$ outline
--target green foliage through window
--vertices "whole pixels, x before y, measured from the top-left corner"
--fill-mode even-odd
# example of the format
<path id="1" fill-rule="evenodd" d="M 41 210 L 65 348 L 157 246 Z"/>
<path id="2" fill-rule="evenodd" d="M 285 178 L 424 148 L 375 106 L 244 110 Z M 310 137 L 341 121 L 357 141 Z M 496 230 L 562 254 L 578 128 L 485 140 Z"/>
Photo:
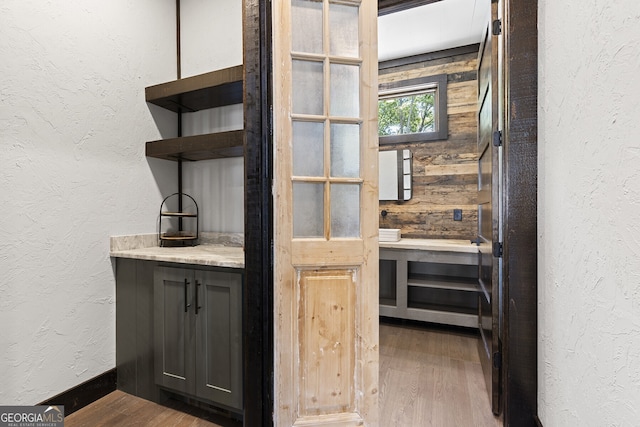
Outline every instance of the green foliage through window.
<path id="1" fill-rule="evenodd" d="M 378 103 L 379 113 L 378 121 L 379 135 L 383 136 L 430 132 L 436 131 L 435 125 L 436 121 L 435 105 L 436 93 L 435 88 L 427 91 L 397 94 L 380 98 Z"/>

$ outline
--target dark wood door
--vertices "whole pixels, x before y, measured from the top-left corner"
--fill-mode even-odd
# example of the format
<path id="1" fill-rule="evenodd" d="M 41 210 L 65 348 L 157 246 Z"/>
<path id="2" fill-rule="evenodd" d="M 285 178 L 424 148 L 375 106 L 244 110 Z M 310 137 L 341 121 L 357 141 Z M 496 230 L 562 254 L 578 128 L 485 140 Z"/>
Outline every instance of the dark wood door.
<path id="1" fill-rule="evenodd" d="M 479 315 L 478 320 L 481 338 L 479 342 L 479 351 L 493 412 L 497 414 L 501 411 L 501 393 L 500 388 L 501 356 L 500 326 L 502 317 L 500 311 L 501 290 L 500 259 L 501 253 L 500 232 L 500 139 L 498 114 L 497 53 L 491 30 L 487 28 L 479 53 L 478 70 L 478 250 L 479 283 L 482 291 L 479 295 Z"/>

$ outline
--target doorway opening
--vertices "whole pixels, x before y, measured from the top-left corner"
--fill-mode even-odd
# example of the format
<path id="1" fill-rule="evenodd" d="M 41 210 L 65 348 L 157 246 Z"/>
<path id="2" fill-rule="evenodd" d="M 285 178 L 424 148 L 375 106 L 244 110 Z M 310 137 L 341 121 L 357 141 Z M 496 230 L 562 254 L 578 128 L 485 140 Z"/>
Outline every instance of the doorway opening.
<path id="1" fill-rule="evenodd" d="M 491 17 L 491 0 L 449 0 L 437 2 L 423 2 L 407 9 L 386 14 L 384 9 L 379 19 L 380 153 L 409 150 L 410 183 L 401 183 L 398 188 L 410 188 L 409 198 L 398 190 L 399 198 L 381 197 L 379 205 L 380 243 L 380 391 L 380 417 L 382 425 L 500 425 L 500 419 L 494 417 L 481 365 L 479 311 L 485 298 L 479 279 L 477 236 L 479 219 L 478 199 L 479 179 L 478 166 L 479 54 Z M 431 106 L 418 105 L 426 84 L 437 82 Z M 402 238 L 398 243 L 384 237 L 390 234 L 386 229 L 399 230 Z M 400 98 L 390 109 L 387 100 L 390 94 Z M 436 124 L 427 132 L 419 130 L 423 122 Z M 387 185 L 381 173 L 380 189 Z"/>
<path id="2" fill-rule="evenodd" d="M 505 233 L 504 249 L 505 275 L 505 299 L 514 310 L 507 310 L 504 335 L 507 347 L 502 360 L 506 378 L 505 383 L 504 425 L 534 426 L 537 412 L 536 307 L 537 266 L 536 257 L 536 191 L 537 171 L 536 164 L 537 142 L 537 2 L 516 2 L 504 0 L 505 22 L 503 29 L 509 41 L 504 62 L 506 70 L 505 97 L 508 101 L 503 139 L 505 148 L 505 179 L 508 183 L 505 189 Z M 273 315 L 274 281 L 271 268 L 273 264 L 272 240 L 274 211 L 271 204 L 273 173 L 273 149 L 270 123 L 272 103 L 272 76 L 271 51 L 273 44 L 271 32 L 271 3 L 254 0 L 244 0 L 245 124 L 245 212 L 245 251 L 247 292 L 243 294 L 246 353 L 254 356 L 245 360 L 244 377 L 245 425 L 273 425 L 274 392 L 279 388 L 274 382 L 273 352 L 277 346 L 273 339 L 274 320 Z M 379 0 L 379 9 L 396 10 L 409 5 L 432 3 L 442 0 Z"/>

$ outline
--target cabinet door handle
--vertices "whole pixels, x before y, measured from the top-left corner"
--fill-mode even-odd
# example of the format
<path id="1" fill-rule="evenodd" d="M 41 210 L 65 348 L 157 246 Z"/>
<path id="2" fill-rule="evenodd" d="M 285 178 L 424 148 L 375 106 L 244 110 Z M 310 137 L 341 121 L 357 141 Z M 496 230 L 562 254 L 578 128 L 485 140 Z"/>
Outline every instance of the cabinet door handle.
<path id="1" fill-rule="evenodd" d="M 186 313 L 188 312 L 188 308 L 192 305 L 190 304 L 188 304 L 188 287 L 190 283 L 189 283 L 187 279 L 184 279 L 184 312 Z"/>
<path id="2" fill-rule="evenodd" d="M 201 284 L 197 279 L 196 281 L 195 300 L 195 313 L 197 316 L 199 309 L 203 308 L 199 305 L 199 288 L 201 285 Z"/>

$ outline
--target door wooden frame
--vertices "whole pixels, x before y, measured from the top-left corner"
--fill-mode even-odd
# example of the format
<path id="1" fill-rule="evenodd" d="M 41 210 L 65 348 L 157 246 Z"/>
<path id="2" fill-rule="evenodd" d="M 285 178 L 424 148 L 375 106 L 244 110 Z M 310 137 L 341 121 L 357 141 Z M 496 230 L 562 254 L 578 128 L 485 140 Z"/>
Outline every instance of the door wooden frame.
<path id="1" fill-rule="evenodd" d="M 505 41 L 505 115 L 503 192 L 504 278 L 503 382 L 504 390 L 504 426 L 536 426 L 537 420 L 537 139 L 538 44 L 537 21 L 538 0 L 506 0 L 503 30 Z"/>
<path id="2" fill-rule="evenodd" d="M 505 319 L 503 361 L 504 365 L 504 426 L 535 426 L 537 418 L 537 102 L 538 67 L 537 1 L 506 0 L 504 31 L 505 36 L 506 112 L 504 143 L 504 282 Z M 271 3 L 264 0 L 245 0 L 243 10 L 244 28 L 245 118 L 245 284 L 243 297 L 245 406 L 244 426 L 271 426 L 273 409 L 273 280 L 272 269 L 273 209 L 271 201 L 272 161 L 272 146 L 270 116 L 271 94 Z"/>
<path id="3" fill-rule="evenodd" d="M 244 119 L 245 141 L 244 157 L 245 227 L 245 269 L 243 298 L 244 358 L 243 368 L 244 378 L 244 426 L 273 426 L 274 391 L 273 380 L 274 365 L 273 320 L 273 267 L 274 263 L 272 247 L 273 237 L 273 208 L 271 192 L 273 165 L 273 148 L 270 107 L 272 103 L 271 76 L 271 3 L 263 0 L 243 0 Z"/>

